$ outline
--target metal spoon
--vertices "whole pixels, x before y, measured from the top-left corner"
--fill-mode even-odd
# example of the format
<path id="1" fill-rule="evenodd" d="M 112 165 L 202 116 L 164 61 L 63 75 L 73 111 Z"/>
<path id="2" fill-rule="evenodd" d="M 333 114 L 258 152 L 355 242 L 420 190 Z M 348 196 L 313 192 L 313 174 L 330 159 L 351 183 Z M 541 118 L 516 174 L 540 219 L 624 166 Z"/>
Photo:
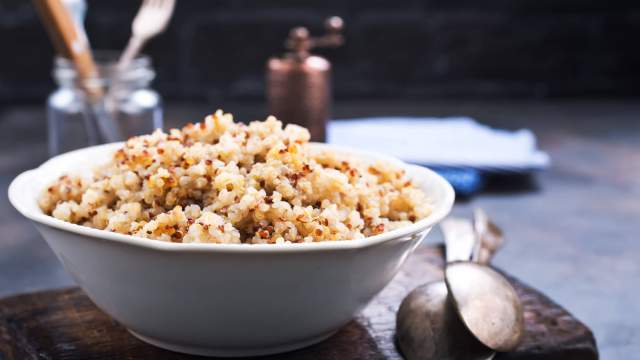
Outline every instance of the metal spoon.
<path id="1" fill-rule="evenodd" d="M 512 350 L 521 340 L 523 329 L 522 312 L 519 300 L 510 284 L 498 273 L 482 265 L 470 262 L 471 258 L 477 261 L 482 260 L 486 264 L 502 243 L 501 231 L 491 223 L 483 212 L 476 212 L 475 227 L 467 220 L 451 219 L 441 223 L 447 249 L 446 283 L 436 282 L 424 285 L 411 292 L 403 301 L 397 316 L 397 334 L 398 344 L 406 359 L 491 359 L 494 355 L 494 350 L 505 351 Z"/>
<path id="2" fill-rule="evenodd" d="M 492 359 L 495 352 L 481 343 L 466 327 L 460 318 L 453 302 L 450 298 L 446 283 L 442 280 L 425 284 L 414 289 L 403 301 L 397 313 L 396 332 L 397 343 L 404 357 L 409 360 L 426 359 L 441 359 L 445 360 L 464 359 Z M 468 261 L 472 256 L 476 243 L 474 230 L 470 220 L 449 218 L 440 224 L 444 235 L 446 248 L 446 259 L 448 264 L 457 261 Z"/>
<path id="3" fill-rule="evenodd" d="M 492 254 L 487 245 L 489 239 L 496 239 L 496 233 L 490 233 L 492 227 L 497 229 L 481 210 L 476 210 L 475 219 L 475 228 L 481 245 L 478 249 L 482 248 L 489 251 L 488 256 L 480 260 L 481 251 L 474 251 L 474 262 L 467 261 L 454 263 L 447 266 L 445 273 L 445 279 L 449 292 L 462 321 L 474 336 L 486 346 L 494 350 L 504 352 L 515 349 L 522 339 L 524 328 L 523 310 L 518 295 L 510 283 L 498 272 L 486 266 Z M 501 239 L 501 232 L 497 232 L 497 237 Z"/>

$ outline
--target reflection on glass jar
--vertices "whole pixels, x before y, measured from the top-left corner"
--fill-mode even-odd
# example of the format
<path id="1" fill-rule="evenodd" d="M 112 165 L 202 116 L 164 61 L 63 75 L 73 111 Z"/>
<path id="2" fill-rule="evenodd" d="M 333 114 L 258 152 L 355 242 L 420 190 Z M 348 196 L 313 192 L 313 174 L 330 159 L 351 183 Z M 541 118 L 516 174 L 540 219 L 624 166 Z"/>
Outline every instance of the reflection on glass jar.
<path id="1" fill-rule="evenodd" d="M 162 105 L 160 95 L 149 87 L 155 76 L 150 59 L 144 55 L 132 61 L 128 68 L 122 71 L 115 71 L 115 65 L 118 54 L 113 52 L 96 52 L 95 58 L 99 71 L 99 77 L 91 80 L 101 85 L 106 94 L 105 106 L 113 121 L 121 141 L 131 136 L 149 133 L 162 126 Z M 72 63 L 65 58 L 55 57 L 53 75 L 58 87 L 49 97 L 47 107 L 49 150 L 51 156 L 75 149 L 103 142 L 99 129 L 86 114 L 88 107 L 84 93 L 78 82 L 77 74 Z"/>

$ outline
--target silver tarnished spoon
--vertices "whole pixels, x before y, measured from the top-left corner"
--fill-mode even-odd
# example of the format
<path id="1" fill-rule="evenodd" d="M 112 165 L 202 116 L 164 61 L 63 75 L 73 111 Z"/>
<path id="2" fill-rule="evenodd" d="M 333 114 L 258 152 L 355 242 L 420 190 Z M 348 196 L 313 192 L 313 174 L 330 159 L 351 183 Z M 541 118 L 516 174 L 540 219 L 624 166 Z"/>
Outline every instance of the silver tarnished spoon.
<path id="1" fill-rule="evenodd" d="M 511 284 L 500 274 L 491 268 L 473 262 L 460 262 L 449 265 L 445 272 L 446 285 L 450 295 L 463 323 L 478 340 L 488 347 L 497 351 L 505 352 L 515 349 L 521 339 L 523 331 L 523 314 L 519 299 Z"/>
<path id="2" fill-rule="evenodd" d="M 446 283 L 436 282 L 424 285 L 411 292 L 403 302 L 397 315 L 397 338 L 399 347 L 407 359 L 491 359 L 494 354 L 493 350 L 504 351 L 512 350 L 520 341 L 523 331 L 522 309 L 515 291 L 502 275 L 485 266 L 503 241 L 502 234 L 496 226 L 492 224 L 482 211 L 476 211 L 474 226 L 467 220 L 453 219 L 441 223 L 447 249 L 447 264 L 445 272 Z"/>
<path id="3" fill-rule="evenodd" d="M 404 357 L 409 360 L 425 359 L 441 359 L 445 360 L 464 359 L 474 360 L 490 359 L 494 356 L 494 351 L 483 345 L 466 327 L 460 319 L 454 303 L 449 297 L 449 293 L 445 281 L 435 281 L 418 287 L 411 292 L 403 301 L 397 313 L 396 332 L 397 343 Z M 440 223 L 445 239 L 447 264 L 457 261 L 469 261 L 476 247 L 475 233 L 471 222 L 464 219 L 455 219 L 451 218 Z"/>
<path id="4" fill-rule="evenodd" d="M 459 314 L 462 321 L 475 337 L 486 346 L 497 351 L 504 352 L 514 350 L 521 341 L 524 330 L 523 310 L 518 296 L 514 288 L 501 274 L 487 266 L 492 254 L 502 243 L 501 233 L 497 227 L 489 221 L 485 213 L 478 209 L 475 213 L 475 229 L 480 245 L 474 253 L 474 262 L 458 262 L 448 265 L 445 271 L 445 279 L 449 293 Z"/>

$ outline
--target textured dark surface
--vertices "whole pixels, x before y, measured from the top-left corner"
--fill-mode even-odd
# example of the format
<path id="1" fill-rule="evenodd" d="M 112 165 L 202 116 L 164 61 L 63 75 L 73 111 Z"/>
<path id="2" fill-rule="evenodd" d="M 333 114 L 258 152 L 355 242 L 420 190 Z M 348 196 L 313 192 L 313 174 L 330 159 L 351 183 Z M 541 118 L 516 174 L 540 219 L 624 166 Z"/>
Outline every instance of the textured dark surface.
<path id="1" fill-rule="evenodd" d="M 640 277 L 640 245 L 637 235 L 640 210 L 640 101 L 515 101 L 495 100 L 491 101 L 461 101 L 397 102 L 381 101 L 337 102 L 334 113 L 337 118 L 390 115 L 435 116 L 467 115 L 489 125 L 508 129 L 531 128 L 537 135 L 540 147 L 551 154 L 552 168 L 529 179 L 498 179 L 490 185 L 490 191 L 454 206 L 453 215 L 470 217 L 473 206 L 483 207 L 505 231 L 507 243 L 494 259 L 496 265 L 543 292 L 584 321 L 594 332 L 602 359 L 630 359 L 640 352 L 640 313 L 638 288 L 634 286 Z M 9 205 L 6 195 L 7 184 L 20 172 L 37 166 L 46 160 L 46 127 L 44 109 L 40 106 L 0 107 L 0 278 L 0 297 L 21 293 L 71 286 L 73 282 L 33 226 Z M 167 126 L 175 126 L 198 120 L 221 105 L 243 120 L 264 118 L 264 107 L 261 103 L 213 102 L 208 104 L 196 103 L 170 103 L 166 109 Z M 442 242 L 440 233 L 436 228 L 427 240 L 428 244 Z"/>
<path id="2" fill-rule="evenodd" d="M 16 296 L 0 301 L 0 355 L 4 355 L 7 360 L 22 359 L 101 359 L 124 358 L 147 359 L 185 359 L 190 357 L 169 352 L 146 345 L 129 334 L 126 330 L 95 307 L 81 290 L 74 288 Z M 409 260 L 401 272 L 387 288 L 365 309 L 361 315 L 331 338 L 319 344 L 297 351 L 264 358 L 275 359 L 400 359 L 394 343 L 395 313 L 403 297 L 413 288 L 428 280 L 442 278 L 442 250 L 438 247 L 421 247 Z M 526 329 L 523 344 L 512 353 L 499 354 L 495 359 L 535 359 L 594 360 L 598 358 L 595 342 L 590 330 L 563 309 L 540 293 L 516 280 L 512 280 L 522 300 L 526 321 Z"/>
<path id="3" fill-rule="evenodd" d="M 520 0 L 516 1 L 424 0 L 371 1 L 313 0 L 302 1 L 282 0 L 191 0 L 178 2 L 175 17 L 166 33 L 151 42 L 145 50 L 151 54 L 158 70 L 157 86 L 166 97 L 194 100 L 218 100 L 261 98 L 263 94 L 263 72 L 267 57 L 282 53 L 282 44 L 289 28 L 303 24 L 318 32 L 326 15 L 340 15 L 345 17 L 347 44 L 339 49 L 324 51 L 335 63 L 336 94 L 342 98 L 370 96 L 393 98 L 412 98 L 467 96 L 551 97 L 573 95 L 635 95 L 640 74 L 640 49 L 634 42 L 640 35 L 640 4 L 636 1 L 576 0 Z M 14 100 L 40 100 L 53 86 L 50 74 L 52 48 L 28 0 L 1 0 L 0 5 L 0 40 L 9 56 L 0 56 L 0 102 Z M 130 34 L 130 24 L 140 1 L 113 0 L 109 1 L 89 1 L 87 28 L 93 47 L 105 49 L 123 49 Z"/>

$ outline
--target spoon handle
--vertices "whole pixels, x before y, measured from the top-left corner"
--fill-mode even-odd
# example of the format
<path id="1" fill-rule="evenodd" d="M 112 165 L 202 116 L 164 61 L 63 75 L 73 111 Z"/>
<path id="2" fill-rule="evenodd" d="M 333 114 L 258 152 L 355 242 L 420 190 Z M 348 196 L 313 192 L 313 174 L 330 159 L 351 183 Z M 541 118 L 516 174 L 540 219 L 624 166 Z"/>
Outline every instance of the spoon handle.
<path id="1" fill-rule="evenodd" d="M 500 228 L 492 222 L 484 210 L 477 208 L 474 211 L 474 229 L 477 239 L 472 258 L 473 261 L 483 265 L 488 265 L 496 252 L 501 248 L 504 242 L 504 237 Z"/>
<path id="2" fill-rule="evenodd" d="M 472 223 L 470 220 L 462 218 L 449 218 L 441 222 L 441 227 L 444 237 L 446 249 L 446 259 L 447 263 L 458 261 L 469 261 L 473 254 L 476 241 L 476 237 Z"/>

